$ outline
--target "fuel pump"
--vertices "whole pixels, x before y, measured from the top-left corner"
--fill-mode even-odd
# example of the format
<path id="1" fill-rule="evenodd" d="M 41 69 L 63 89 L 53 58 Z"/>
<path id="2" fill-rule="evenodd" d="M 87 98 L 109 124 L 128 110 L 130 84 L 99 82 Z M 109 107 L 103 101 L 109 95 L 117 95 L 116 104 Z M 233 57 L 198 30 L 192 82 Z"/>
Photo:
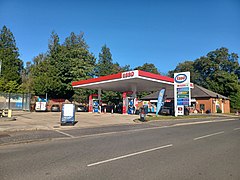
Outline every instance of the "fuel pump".
<path id="1" fill-rule="evenodd" d="M 99 100 L 98 99 L 94 99 L 93 102 L 93 112 L 96 112 L 94 113 L 99 112 Z"/>
<path id="2" fill-rule="evenodd" d="M 128 114 L 134 114 L 134 108 L 135 110 L 134 105 L 134 99 L 132 97 L 128 97 Z"/>
<path id="3" fill-rule="evenodd" d="M 135 105 L 136 107 L 137 98 L 133 98 L 136 96 L 134 96 L 132 91 L 128 91 L 130 92 L 124 92 L 123 95 L 123 109 L 122 107 L 123 111 L 122 109 L 123 114 L 134 114 L 135 112 L 135 107 L 136 109 Z"/>
<path id="4" fill-rule="evenodd" d="M 99 96 L 96 94 L 91 94 L 89 97 L 89 112 L 99 112 L 99 104 L 100 106 L 99 101 L 97 98 Z"/>

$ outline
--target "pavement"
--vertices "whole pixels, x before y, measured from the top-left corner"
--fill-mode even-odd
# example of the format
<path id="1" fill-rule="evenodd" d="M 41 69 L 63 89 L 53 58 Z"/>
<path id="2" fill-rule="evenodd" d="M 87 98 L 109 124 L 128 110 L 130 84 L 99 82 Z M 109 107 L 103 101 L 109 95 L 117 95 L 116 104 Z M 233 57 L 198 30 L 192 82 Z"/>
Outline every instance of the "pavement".
<path id="1" fill-rule="evenodd" d="M 239 120 L 239 116 L 226 115 L 220 116 L 212 115 L 200 116 L 196 115 L 187 117 L 189 118 L 165 119 L 170 117 L 163 117 L 159 120 L 153 120 L 145 122 L 138 121 L 140 115 L 129 115 L 104 113 L 100 114 L 84 112 L 77 112 L 75 116 L 75 125 L 61 126 L 60 120 L 61 114 L 60 112 L 35 112 L 17 111 L 13 111 L 13 115 L 12 118 L 8 118 L 4 117 L 0 118 L 0 146 L 4 145 L 13 144 L 26 143 L 56 139 L 68 137 L 84 137 L 118 133 L 130 131 L 139 131 L 144 128 L 148 129 L 152 129 L 164 127 L 188 125 L 194 124 L 205 123 L 211 123 L 232 120 Z"/>
<path id="2" fill-rule="evenodd" d="M 18 131 L 35 130 L 52 130 L 57 128 L 60 129 L 89 128 L 105 126 L 116 125 L 135 124 L 134 119 L 138 119 L 140 117 L 137 115 L 130 115 L 103 113 L 100 114 L 84 112 L 76 112 L 75 117 L 76 124 L 73 126 L 61 126 L 60 120 L 61 116 L 61 112 L 36 112 L 16 111 L 12 111 L 12 118 L 0 118 L 0 132 Z"/>
<path id="3" fill-rule="evenodd" d="M 0 133 L 7 132 L 25 131 L 32 130 L 54 130 L 58 129 L 63 130 L 73 129 L 86 128 L 90 128 L 110 126 L 117 125 L 133 125 L 137 123 L 143 123 L 139 121 L 134 120 L 139 119 L 139 115 L 130 115 L 126 114 L 126 115 L 121 114 L 101 113 L 102 114 L 83 112 L 76 112 L 75 117 L 76 124 L 73 126 L 61 126 L 60 120 L 61 114 L 60 112 L 38 112 L 16 111 L 12 111 L 12 118 L 0 118 Z M 178 120 L 180 121 L 165 119 L 161 120 L 163 126 L 166 125 L 173 124 L 177 122 L 184 122 L 206 121 L 208 118 L 201 119 L 196 117 L 196 119 Z M 226 118 L 226 116 L 230 118 L 235 118 L 239 116 L 226 115 L 222 114 L 222 118 Z M 214 118 L 216 116 L 209 116 L 209 118 L 213 117 Z"/>

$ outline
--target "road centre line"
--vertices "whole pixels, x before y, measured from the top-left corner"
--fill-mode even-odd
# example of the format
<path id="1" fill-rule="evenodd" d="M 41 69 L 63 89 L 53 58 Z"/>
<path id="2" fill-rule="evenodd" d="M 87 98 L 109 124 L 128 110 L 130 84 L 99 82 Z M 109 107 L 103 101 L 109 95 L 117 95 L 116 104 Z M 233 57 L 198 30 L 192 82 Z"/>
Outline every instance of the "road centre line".
<path id="1" fill-rule="evenodd" d="M 216 122 L 222 122 L 235 120 L 237 119 L 224 119 L 222 120 L 215 120 L 203 121 L 193 122 L 181 123 L 173 125 L 174 126 L 183 126 L 187 125 L 202 124 Z"/>
<path id="2" fill-rule="evenodd" d="M 212 134 L 206 135 L 199 137 L 193 139 L 196 140 L 197 140 L 209 137 L 220 134 L 223 134 L 225 132 L 223 131 L 215 133 Z"/>
<path id="3" fill-rule="evenodd" d="M 155 127 L 147 128 L 137 129 L 131 130 L 117 131 L 102 133 L 94 134 L 79 136 L 79 137 L 83 138 L 88 137 L 92 137 L 106 135 L 116 134 L 120 133 L 135 132 L 149 130 L 160 129 L 165 128 L 170 126 L 162 126 L 160 127 Z"/>
<path id="4" fill-rule="evenodd" d="M 129 130 L 120 131 L 116 131 L 103 133 L 94 134 L 79 136 L 79 138 L 95 137 L 100 136 L 106 135 L 117 134 L 131 132 L 136 132 L 150 130 L 158 129 L 167 128 L 178 126 L 190 125 L 199 124 L 209 123 L 216 122 L 221 122 L 234 120 L 236 119 L 225 119 L 225 120 L 209 121 L 192 122 L 188 123 L 182 123 L 166 126 L 161 126 L 145 128 Z"/>
<path id="5" fill-rule="evenodd" d="M 89 167 L 94 166 L 105 163 L 118 160 L 121 159 L 129 157 L 134 156 L 145 153 L 155 151 L 160 149 L 167 148 L 173 146 L 172 144 L 167 144 L 169 145 L 166 145 L 150 149 L 146 150 L 133 153 L 117 157 L 102 161 L 96 162 L 97 163 L 88 164 L 87 166 Z"/>
<path id="6" fill-rule="evenodd" d="M 236 130 L 240 130 L 240 128 L 235 128 L 234 131 Z"/>
<path id="7" fill-rule="evenodd" d="M 209 121 L 192 122 L 186 123 L 182 123 L 166 126 L 161 126 L 145 128 L 137 129 L 127 130 L 119 131 L 107 132 L 103 133 L 91 134 L 79 136 L 73 136 L 67 133 L 62 132 L 58 130 L 54 130 L 56 131 L 67 136 L 68 136 L 68 138 L 56 138 L 59 139 L 68 139 L 69 137 L 71 138 L 82 138 L 95 137 L 107 135 L 117 134 L 126 133 L 137 132 L 151 130 L 157 129 L 168 128 L 179 126 L 189 125 L 200 124 L 206 123 L 219 122 L 235 120 L 236 119 L 224 119 L 226 120 Z"/>
<path id="8" fill-rule="evenodd" d="M 67 136 L 73 138 L 75 138 L 75 136 L 73 136 L 67 133 L 57 130 L 54 130 L 59 133 Z"/>

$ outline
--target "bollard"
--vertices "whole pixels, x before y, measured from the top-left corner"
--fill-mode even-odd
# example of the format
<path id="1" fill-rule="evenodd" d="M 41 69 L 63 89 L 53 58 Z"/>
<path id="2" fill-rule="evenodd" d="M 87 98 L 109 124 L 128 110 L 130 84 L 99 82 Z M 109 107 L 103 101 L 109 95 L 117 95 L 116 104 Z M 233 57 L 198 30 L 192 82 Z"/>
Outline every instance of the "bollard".
<path id="1" fill-rule="evenodd" d="M 5 114 L 5 110 L 3 108 L 2 113 L 2 117 L 3 117 L 7 116 Z"/>
<path id="2" fill-rule="evenodd" d="M 11 118 L 12 116 L 12 110 L 9 109 L 8 112 L 8 118 Z"/>
<path id="3" fill-rule="evenodd" d="M 146 114 L 144 110 L 145 109 L 141 107 L 140 110 L 140 114 L 139 112 L 140 117 L 140 121 L 144 122 L 146 119 Z"/>

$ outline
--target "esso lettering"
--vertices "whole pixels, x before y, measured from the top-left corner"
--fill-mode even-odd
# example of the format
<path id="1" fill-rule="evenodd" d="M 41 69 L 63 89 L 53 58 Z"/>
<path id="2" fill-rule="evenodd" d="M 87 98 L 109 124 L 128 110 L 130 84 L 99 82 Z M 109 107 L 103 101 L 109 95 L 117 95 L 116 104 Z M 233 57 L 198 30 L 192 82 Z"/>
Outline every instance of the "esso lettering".
<path id="1" fill-rule="evenodd" d="M 182 83 L 186 81 L 187 80 L 187 76 L 184 74 L 178 74 L 175 78 L 175 82 L 180 83 Z"/>
<path id="2" fill-rule="evenodd" d="M 134 77 L 132 76 L 134 76 L 134 72 L 132 71 L 130 72 L 126 72 L 122 74 L 122 78 Z"/>

